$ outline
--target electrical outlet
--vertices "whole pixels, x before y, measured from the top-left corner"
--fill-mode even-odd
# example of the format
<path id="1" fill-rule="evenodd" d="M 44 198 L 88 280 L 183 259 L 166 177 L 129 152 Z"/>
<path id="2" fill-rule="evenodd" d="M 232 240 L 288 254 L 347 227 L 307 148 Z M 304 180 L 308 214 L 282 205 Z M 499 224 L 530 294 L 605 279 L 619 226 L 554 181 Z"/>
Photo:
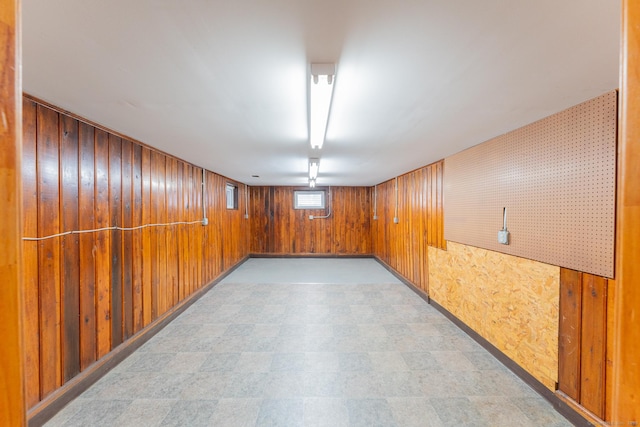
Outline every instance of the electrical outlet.
<path id="1" fill-rule="evenodd" d="M 314 218 L 314 216 L 313 215 L 309 215 L 309 220 L 313 220 Z"/>
<path id="2" fill-rule="evenodd" d="M 498 231 L 498 243 L 505 245 L 509 245 L 509 231 L 505 229 Z"/>
<path id="3" fill-rule="evenodd" d="M 208 224 L 208 217 L 207 219 L 206 217 L 202 219 L 202 224 L 203 226 L 207 226 Z"/>
<path id="4" fill-rule="evenodd" d="M 394 217 L 393 221 L 396 225 L 397 224 L 399 223 L 399 219 L 398 217 Z"/>
<path id="5" fill-rule="evenodd" d="M 375 214 L 373 217 L 373 220 L 377 220 L 378 218 L 377 214 L 376 216 Z"/>
<path id="6" fill-rule="evenodd" d="M 247 215 L 246 213 L 244 216 L 245 219 L 248 219 L 249 217 L 248 213 Z"/>

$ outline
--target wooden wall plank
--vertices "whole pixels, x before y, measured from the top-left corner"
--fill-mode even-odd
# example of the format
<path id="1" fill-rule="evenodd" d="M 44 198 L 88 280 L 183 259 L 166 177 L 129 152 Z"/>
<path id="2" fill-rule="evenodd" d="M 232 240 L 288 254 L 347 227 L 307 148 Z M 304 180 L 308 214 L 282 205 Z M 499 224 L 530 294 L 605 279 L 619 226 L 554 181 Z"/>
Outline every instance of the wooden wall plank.
<path id="1" fill-rule="evenodd" d="M 96 299 L 95 276 L 95 260 L 94 233 L 84 233 L 79 236 L 80 276 L 80 369 L 84 370 L 96 361 Z M 95 146 L 94 142 L 95 134 L 93 127 L 84 123 L 79 123 L 79 172 L 80 180 L 79 195 L 78 226 L 80 230 L 90 230 L 94 228 L 95 220 L 95 185 L 94 181 L 95 163 Z"/>
<path id="2" fill-rule="evenodd" d="M 167 263 L 166 240 L 166 227 L 162 225 L 155 228 L 157 232 L 156 237 L 157 241 L 156 254 L 158 261 L 157 267 L 158 271 L 157 294 L 157 315 L 159 316 L 166 312 L 167 308 Z M 167 221 L 166 198 L 166 184 L 167 180 L 166 167 L 166 156 L 160 153 L 156 154 L 158 187 L 156 196 L 157 212 L 157 222 L 164 225 Z"/>
<path id="3" fill-rule="evenodd" d="M 38 243 L 34 241 L 24 241 L 23 246 L 23 265 L 24 307 L 24 349 L 25 363 L 24 367 L 25 377 L 25 400 L 28 407 L 35 405 L 40 399 L 40 334 L 38 274 L 39 269 L 38 258 Z M 27 237 L 38 237 L 38 201 L 37 178 L 36 143 L 36 104 L 32 101 L 25 99 L 23 103 L 23 143 L 22 150 L 23 218 L 23 235 Z"/>
<path id="4" fill-rule="evenodd" d="M 111 232 L 106 230 L 96 232 L 94 241 L 95 267 L 96 311 L 97 357 L 99 359 L 106 355 L 111 349 L 111 303 L 110 299 L 111 275 L 111 263 L 110 259 L 111 245 Z M 102 130 L 96 129 L 94 133 L 95 137 L 94 162 L 95 170 L 94 175 L 95 195 L 94 199 L 95 209 L 95 224 L 94 228 L 99 229 L 110 227 L 109 196 L 109 144 L 108 133 Z"/>
<path id="5" fill-rule="evenodd" d="M 168 307 L 172 307 L 179 302 L 179 291 L 178 287 L 179 275 L 179 261 L 177 231 L 180 225 L 172 225 L 167 228 L 168 232 L 167 238 L 168 262 L 169 272 L 167 282 L 169 290 L 168 303 Z M 168 201 L 167 205 L 168 213 L 168 222 L 173 223 L 180 221 L 181 219 L 178 214 L 178 205 L 177 168 L 177 159 L 167 157 L 167 164 L 169 179 L 169 185 L 167 189 L 167 195 Z"/>
<path id="6" fill-rule="evenodd" d="M 48 370 L 41 370 L 41 396 L 44 397 L 51 393 L 62 384 L 61 355 L 60 305 L 57 303 L 60 299 L 60 242 L 59 237 L 40 241 L 38 250 L 39 262 L 40 315 L 40 359 L 43 365 L 51 366 Z M 59 174 L 59 130 L 58 115 L 55 111 L 38 105 L 37 112 L 37 129 L 38 195 L 38 229 L 41 236 L 54 235 L 61 232 L 59 213 L 60 209 Z"/>
<path id="7" fill-rule="evenodd" d="M 186 254 L 185 233 L 189 226 L 178 226 L 177 236 L 178 256 L 180 260 L 178 267 L 178 279 L 177 300 L 182 301 L 185 297 L 185 288 L 186 278 L 184 265 L 185 259 L 188 255 Z M 184 162 L 177 162 L 177 179 L 176 183 L 177 195 L 177 218 L 181 221 L 187 221 L 184 199 Z"/>
<path id="8" fill-rule="evenodd" d="M 194 228 L 194 233 L 195 237 L 194 242 L 194 251 L 191 255 L 195 255 L 195 275 L 194 290 L 198 289 L 202 286 L 203 280 L 203 267 L 201 261 L 204 248 L 203 238 L 203 234 L 206 230 L 198 228 Z M 195 167 L 194 170 L 194 197 L 193 201 L 195 210 L 194 215 L 194 219 L 202 218 L 203 206 L 203 199 L 202 197 L 203 193 L 201 185 L 202 181 L 202 169 Z"/>
<path id="9" fill-rule="evenodd" d="M 133 332 L 134 334 L 141 330 L 144 324 L 143 289 L 143 231 L 139 228 L 132 232 L 132 294 L 132 308 Z M 132 144 L 132 202 L 131 223 L 133 227 L 138 227 L 144 224 L 142 217 L 142 200 L 143 195 L 142 186 L 143 181 L 142 174 L 142 147 L 137 144 Z"/>
<path id="10" fill-rule="evenodd" d="M 615 295 L 616 288 L 614 280 L 608 278 L 607 287 L 607 307 L 606 346 L 606 355 L 605 362 L 606 366 L 605 371 L 605 401 L 604 420 L 608 421 L 612 420 L 613 414 L 613 389 L 614 385 L 613 376 L 613 364 L 614 346 L 615 344 L 613 331 L 615 326 L 614 305 L 616 300 Z"/>
<path id="11" fill-rule="evenodd" d="M 62 304 L 61 308 L 62 322 L 62 339 L 63 382 L 67 382 L 80 372 L 80 305 L 79 286 L 80 276 L 79 253 L 79 236 L 75 234 L 62 236 L 61 243 L 62 271 L 61 276 L 61 290 Z M 60 213 L 62 231 L 69 231 L 78 230 L 79 226 L 78 214 L 79 180 L 79 146 L 78 121 L 66 115 L 60 115 L 60 190 L 61 194 Z"/>
<path id="12" fill-rule="evenodd" d="M 185 228 L 184 237 L 185 241 L 184 258 L 184 267 L 185 279 L 184 286 L 185 290 L 184 293 L 186 297 L 192 293 L 192 268 L 194 261 L 191 255 L 192 245 L 192 237 L 194 226 L 190 225 Z M 192 166 L 189 164 L 185 164 L 184 168 L 183 183 L 183 201 L 185 213 L 185 217 L 188 222 L 194 221 L 193 216 L 193 210 L 191 204 Z"/>
<path id="13" fill-rule="evenodd" d="M 583 273 L 582 315 L 581 358 L 581 367 L 580 404 L 599 417 L 604 418 L 606 338 L 607 279 L 589 274 Z"/>
<path id="14" fill-rule="evenodd" d="M 16 0 L 0 0 L 0 81 L 0 109 L 1 113 L 0 130 L 0 195 L 2 218 L 0 222 L 0 272 L 3 282 L 0 288 L 0 334 L 2 341 L 0 348 L 0 378 L 2 382 L 0 393 L 0 425 L 21 427 L 25 425 L 24 361 L 23 328 L 22 243 L 22 219 L 21 186 L 22 106 L 21 97 L 22 87 L 21 35 L 20 2 Z"/>
<path id="15" fill-rule="evenodd" d="M 576 401 L 580 400 L 581 366 L 582 306 L 582 273 L 570 269 L 560 268 L 560 296 L 559 311 L 560 315 L 559 334 L 559 390 Z"/>
<path id="16" fill-rule="evenodd" d="M 154 263 L 152 259 L 155 249 L 152 243 L 152 231 L 149 227 L 142 229 L 142 306 L 143 326 L 149 325 L 153 318 L 152 306 L 153 282 L 153 271 Z M 153 207 L 152 203 L 152 179 L 151 152 L 147 147 L 141 148 L 142 202 L 142 207 L 141 211 L 142 223 L 139 225 L 151 224 Z"/>
<path id="17" fill-rule="evenodd" d="M 125 231 L 121 233 L 122 237 L 122 320 L 123 341 L 132 336 L 134 328 L 133 325 L 134 318 L 133 307 L 133 243 L 134 231 Z M 133 221 L 133 147 L 130 141 L 123 138 L 121 148 L 122 181 L 121 184 L 121 206 L 122 226 L 126 228 L 132 228 L 134 224 Z"/>
<path id="18" fill-rule="evenodd" d="M 437 225 L 437 241 L 434 246 L 441 249 L 446 249 L 446 242 L 444 236 L 444 192 L 443 188 L 444 182 L 444 161 L 436 162 L 436 172 L 437 178 L 435 194 L 436 200 L 436 209 L 435 214 L 437 218 L 436 227 Z"/>
<path id="19" fill-rule="evenodd" d="M 151 251 L 150 255 L 152 280 L 151 284 L 151 320 L 155 320 L 159 314 L 159 285 L 161 278 L 159 277 L 160 263 L 158 237 L 159 227 L 152 227 L 150 237 L 150 247 Z M 160 222 L 159 215 L 159 207 L 158 203 L 159 195 L 159 171 L 158 166 L 160 154 L 152 150 L 150 161 L 151 190 L 150 201 L 151 208 L 150 211 L 150 224 L 157 224 Z"/>
<path id="20" fill-rule="evenodd" d="M 637 358 L 640 353 L 640 328 L 638 328 L 638 307 L 640 307 L 640 243 L 640 190 L 638 165 L 640 165 L 640 72 L 640 30 L 640 3 L 636 0 L 622 0 L 620 99 L 618 142 L 616 230 L 616 251 L 614 321 L 613 332 L 615 342 L 612 359 L 613 364 L 612 417 L 610 422 L 614 425 L 640 423 L 640 365 Z"/>
<path id="21" fill-rule="evenodd" d="M 110 285 L 111 303 L 111 350 L 123 342 L 123 316 L 122 307 L 123 303 L 122 274 L 122 264 L 123 260 L 122 251 L 122 230 L 111 230 L 111 251 L 110 255 L 111 267 Z M 109 142 L 109 225 L 112 226 L 122 227 L 123 223 L 122 218 L 121 200 L 122 194 L 122 145 L 121 138 L 109 134 L 108 140 Z"/>

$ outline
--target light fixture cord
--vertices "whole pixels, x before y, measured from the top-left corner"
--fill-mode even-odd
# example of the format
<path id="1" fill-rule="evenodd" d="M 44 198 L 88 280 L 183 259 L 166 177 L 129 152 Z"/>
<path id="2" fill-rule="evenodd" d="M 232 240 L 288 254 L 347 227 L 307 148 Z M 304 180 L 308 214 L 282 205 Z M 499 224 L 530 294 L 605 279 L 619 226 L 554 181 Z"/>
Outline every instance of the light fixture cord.
<path id="1" fill-rule="evenodd" d="M 248 190 L 248 186 L 249 185 L 245 184 L 245 217 L 248 218 L 248 207 L 250 199 Z"/>
<path id="2" fill-rule="evenodd" d="M 203 218 L 207 218 L 206 211 L 206 196 L 205 198 L 206 192 L 205 193 L 206 186 L 206 173 L 204 168 L 202 168 L 202 200 Z"/>
<path id="3" fill-rule="evenodd" d="M 395 177 L 395 215 L 394 215 L 397 219 L 398 215 L 398 177 Z"/>
<path id="4" fill-rule="evenodd" d="M 374 216 L 377 216 L 377 185 L 375 185 L 374 188 Z"/>
<path id="5" fill-rule="evenodd" d="M 332 199 L 331 186 L 329 186 L 329 196 L 328 194 L 329 201 L 328 206 L 329 204 L 329 211 L 327 215 L 323 216 L 313 216 L 313 219 L 326 219 L 330 217 L 332 212 Z"/>

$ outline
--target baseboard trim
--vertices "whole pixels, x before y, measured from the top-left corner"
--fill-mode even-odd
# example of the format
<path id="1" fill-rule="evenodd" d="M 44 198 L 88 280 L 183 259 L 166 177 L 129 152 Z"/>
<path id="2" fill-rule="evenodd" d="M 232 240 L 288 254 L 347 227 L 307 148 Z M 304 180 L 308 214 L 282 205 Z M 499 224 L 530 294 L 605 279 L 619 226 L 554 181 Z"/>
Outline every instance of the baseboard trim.
<path id="1" fill-rule="evenodd" d="M 41 401 L 27 412 L 28 427 L 39 427 L 43 425 L 74 399 L 80 395 L 122 361 L 149 340 L 227 276 L 248 260 L 250 256 L 246 256 L 211 282 L 184 300 L 116 348 Z"/>
<path id="2" fill-rule="evenodd" d="M 471 338 L 479 344 L 528 385 L 541 396 L 551 403 L 555 410 L 563 416 L 576 427 L 594 427 L 596 425 L 587 419 L 553 391 L 548 388 L 500 350 L 479 334 L 434 300 L 378 257 L 374 257 L 378 262 L 402 282 L 451 321 Z"/>
<path id="3" fill-rule="evenodd" d="M 251 258 L 375 258 L 370 254 L 349 254 L 315 253 L 293 254 L 267 253 L 253 253 L 248 256 Z"/>
<path id="4" fill-rule="evenodd" d="M 402 275 L 384 261 L 376 256 L 372 257 L 387 270 L 405 285 L 415 292 L 416 294 L 426 302 L 430 304 L 430 299 L 428 294 L 421 289 L 415 285 L 408 279 Z"/>

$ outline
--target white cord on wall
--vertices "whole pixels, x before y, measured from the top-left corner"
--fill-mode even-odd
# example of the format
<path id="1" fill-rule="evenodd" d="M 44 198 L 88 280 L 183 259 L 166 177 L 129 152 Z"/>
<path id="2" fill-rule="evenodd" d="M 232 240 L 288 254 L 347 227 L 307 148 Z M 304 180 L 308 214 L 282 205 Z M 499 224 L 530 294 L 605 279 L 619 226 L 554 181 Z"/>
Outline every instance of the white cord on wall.
<path id="1" fill-rule="evenodd" d="M 248 186 L 249 185 L 245 184 L 245 219 L 247 219 L 249 218 L 248 209 L 250 198 L 248 190 Z"/>
<path id="2" fill-rule="evenodd" d="M 205 198 L 206 192 L 206 173 L 204 167 L 202 169 L 202 200 L 203 218 L 201 222 L 203 226 L 209 225 L 208 224 L 208 220 L 206 212 L 206 196 Z"/>
<path id="3" fill-rule="evenodd" d="M 115 230 L 126 231 L 132 231 L 150 227 L 155 227 L 179 225 L 203 224 L 201 220 L 187 222 L 181 221 L 177 222 L 165 223 L 148 224 L 132 227 L 125 227 L 113 226 L 94 229 L 69 231 L 51 235 L 42 237 L 23 237 L 22 240 L 27 241 L 40 241 L 63 236 L 75 234 L 93 233 L 95 232 Z"/>
<path id="4" fill-rule="evenodd" d="M 396 175 L 395 180 L 395 212 L 393 221 L 396 225 L 397 224 L 399 223 L 398 212 L 398 178 Z"/>
<path id="5" fill-rule="evenodd" d="M 188 221 L 181 221 L 166 223 L 145 224 L 143 225 L 132 227 L 127 227 L 111 226 L 94 229 L 80 230 L 74 230 L 41 237 L 23 237 L 22 241 L 40 241 L 68 235 L 78 234 L 93 233 L 103 231 L 117 230 L 124 231 L 132 231 L 150 227 L 158 227 L 180 225 L 186 225 L 197 224 L 208 225 L 208 219 L 206 216 L 206 173 L 204 167 L 202 170 L 202 199 L 203 217 L 201 220 L 186 222 Z"/>
<path id="6" fill-rule="evenodd" d="M 331 210 L 332 208 L 332 201 L 331 188 L 329 185 L 329 193 L 328 198 L 329 196 L 329 201 L 328 206 L 329 204 L 329 210 L 328 214 L 324 216 L 320 216 L 310 215 L 309 219 L 326 219 L 330 217 L 332 212 Z"/>
<path id="7" fill-rule="evenodd" d="M 375 185 L 374 188 L 374 208 L 373 219 L 376 220 L 378 219 L 377 212 L 377 185 Z"/>

